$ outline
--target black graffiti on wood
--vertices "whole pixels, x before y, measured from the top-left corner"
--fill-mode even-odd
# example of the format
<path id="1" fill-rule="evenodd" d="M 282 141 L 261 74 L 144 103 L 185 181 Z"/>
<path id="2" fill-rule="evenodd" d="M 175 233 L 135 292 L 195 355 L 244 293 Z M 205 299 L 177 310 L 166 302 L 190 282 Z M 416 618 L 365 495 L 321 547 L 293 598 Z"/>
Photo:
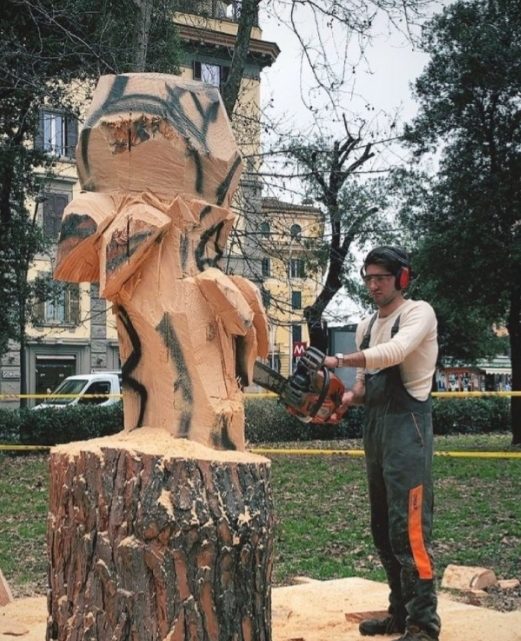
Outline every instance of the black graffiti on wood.
<path id="1" fill-rule="evenodd" d="M 107 245 L 106 252 L 106 268 L 107 272 L 112 273 L 123 263 L 129 260 L 142 243 L 146 241 L 153 233 L 150 231 L 143 231 L 129 235 L 127 226 L 127 231 L 126 235 L 120 236 L 117 229 L 113 234 L 110 241 Z"/>
<path id="2" fill-rule="evenodd" d="M 216 196 L 217 197 L 216 201 L 218 205 L 222 204 L 227 194 L 233 177 L 236 171 L 241 163 L 241 156 L 237 155 L 234 162 L 227 175 L 223 181 L 217 189 Z"/>
<path id="3" fill-rule="evenodd" d="M 182 233 L 180 237 L 180 250 L 181 268 L 183 273 L 185 273 L 188 260 L 188 256 L 189 240 L 187 234 Z"/>
<path id="4" fill-rule="evenodd" d="M 192 382 L 190 376 L 182 350 L 181 344 L 166 312 L 162 318 L 156 329 L 159 333 L 173 360 L 177 373 L 177 378 L 174 382 L 174 392 L 180 391 L 182 398 L 185 403 L 185 408 L 181 411 L 179 430 L 179 437 L 187 437 L 191 428 L 193 402 L 194 402 Z"/>
<path id="5" fill-rule="evenodd" d="M 251 382 L 248 376 L 248 346 L 247 348 L 245 337 L 241 336 L 234 336 L 235 348 L 235 375 L 241 387 L 248 386 Z"/>
<path id="6" fill-rule="evenodd" d="M 214 267 L 218 264 L 218 262 L 222 257 L 224 249 L 221 245 L 220 241 L 220 237 L 224 224 L 224 220 L 212 226 L 203 232 L 197 247 L 195 255 L 197 267 L 200 271 L 204 271 L 207 266 Z M 205 251 L 208 244 L 213 237 L 215 256 L 212 258 L 204 257 Z"/>
<path id="7" fill-rule="evenodd" d="M 235 443 L 231 440 L 229 435 L 230 419 L 227 415 L 220 414 L 217 418 L 216 428 L 212 432 L 211 438 L 213 447 L 219 449 L 236 450 L 237 448 Z"/>
<path id="8" fill-rule="evenodd" d="M 208 106 L 204 108 L 196 92 L 178 86 L 172 87 L 166 86 L 167 100 L 150 94 L 137 93 L 126 93 L 129 77 L 119 75 L 115 78 L 103 104 L 88 117 L 80 136 L 81 157 L 88 179 L 85 187 L 91 190 L 95 190 L 95 185 L 90 175 L 89 144 L 92 127 L 99 121 L 101 117 L 124 112 L 142 112 L 168 119 L 173 125 L 185 142 L 187 151 L 194 161 L 196 172 L 194 187 L 197 193 L 202 193 L 204 189 L 204 179 L 200 152 L 196 149 L 195 140 L 199 145 L 205 154 L 209 154 L 208 139 L 208 133 L 210 125 L 217 120 L 220 107 L 217 90 L 206 89 L 205 97 L 209 98 L 210 102 Z M 201 119 L 201 124 L 196 123 L 187 113 L 180 100 L 187 94 L 190 96 Z M 149 135 L 142 122 L 140 127 L 136 131 L 142 138 Z"/>
<path id="9" fill-rule="evenodd" d="M 202 222 L 206 216 L 210 214 L 212 210 L 212 206 L 208 204 L 201 210 L 199 218 L 200 222 Z"/>
<path id="10" fill-rule="evenodd" d="M 128 358 L 122 365 L 122 372 L 123 386 L 128 387 L 137 392 L 140 398 L 140 409 L 137 423 L 133 429 L 138 428 L 143 426 L 143 420 L 148 398 L 148 393 L 146 387 L 130 375 L 135 369 L 141 360 L 142 354 L 141 342 L 126 310 L 122 306 L 118 306 L 117 310 L 118 316 L 126 330 L 132 346 L 132 351 Z"/>
<path id="11" fill-rule="evenodd" d="M 71 238 L 83 240 L 93 235 L 97 232 L 97 225 L 94 219 L 87 214 L 70 213 L 63 219 L 60 232 L 59 244 Z"/>

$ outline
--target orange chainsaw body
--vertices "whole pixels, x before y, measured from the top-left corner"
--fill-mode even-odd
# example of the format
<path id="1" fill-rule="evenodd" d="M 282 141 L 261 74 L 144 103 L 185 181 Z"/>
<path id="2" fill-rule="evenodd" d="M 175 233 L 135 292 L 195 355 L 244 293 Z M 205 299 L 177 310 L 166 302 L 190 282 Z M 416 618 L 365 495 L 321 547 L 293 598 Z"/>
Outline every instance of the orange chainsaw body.
<path id="1" fill-rule="evenodd" d="M 285 403 L 287 411 L 301 420 L 317 424 L 330 423 L 337 423 L 341 418 L 345 412 L 339 413 L 338 408 L 341 404 L 343 395 L 345 391 L 345 387 L 343 383 L 335 374 L 329 373 L 326 396 L 313 415 L 313 410 L 319 400 L 322 388 L 323 388 L 325 375 L 323 370 L 318 370 L 314 373 L 311 383 L 309 392 L 305 393 L 302 398 L 302 403 L 296 406 Z M 331 420 L 332 414 L 335 414 L 335 419 Z"/>

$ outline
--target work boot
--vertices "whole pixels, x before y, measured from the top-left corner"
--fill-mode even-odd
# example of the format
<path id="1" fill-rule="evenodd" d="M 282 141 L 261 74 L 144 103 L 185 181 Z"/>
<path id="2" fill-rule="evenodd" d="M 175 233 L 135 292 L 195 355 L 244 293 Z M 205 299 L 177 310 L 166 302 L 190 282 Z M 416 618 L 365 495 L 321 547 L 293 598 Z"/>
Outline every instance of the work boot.
<path id="1" fill-rule="evenodd" d="M 433 636 L 426 631 L 415 625 L 409 625 L 403 635 L 394 641 L 438 641 L 438 636 Z"/>
<path id="2" fill-rule="evenodd" d="M 367 619 L 360 622 L 359 627 L 360 634 L 366 636 L 382 635 L 400 633 L 405 631 L 405 622 L 392 615 L 390 615 L 382 619 Z"/>

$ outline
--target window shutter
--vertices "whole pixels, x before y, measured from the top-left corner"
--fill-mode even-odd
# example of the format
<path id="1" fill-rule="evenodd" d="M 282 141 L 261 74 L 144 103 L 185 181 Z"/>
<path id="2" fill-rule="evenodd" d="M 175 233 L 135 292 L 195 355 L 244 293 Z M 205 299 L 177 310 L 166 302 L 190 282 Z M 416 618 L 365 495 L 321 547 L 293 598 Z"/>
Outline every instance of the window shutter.
<path id="1" fill-rule="evenodd" d="M 64 209 L 68 203 L 68 196 L 65 194 L 60 194 L 49 192 L 45 194 L 45 200 L 43 204 L 43 232 L 45 237 L 57 240 L 59 236 L 62 218 Z"/>
<path id="2" fill-rule="evenodd" d="M 221 66 L 220 71 L 220 87 L 222 88 L 227 81 L 229 76 L 230 68 L 231 67 L 225 66 Z"/>
<path id="3" fill-rule="evenodd" d="M 193 78 L 197 80 L 201 80 L 202 75 L 201 68 L 201 62 L 193 60 Z"/>
<path id="4" fill-rule="evenodd" d="M 65 322 L 76 326 L 79 325 L 80 319 L 80 298 L 79 285 L 76 283 L 69 283 L 66 285 L 65 296 L 65 310 L 66 308 Z"/>
<path id="5" fill-rule="evenodd" d="M 67 116 L 65 124 L 65 156 L 69 158 L 74 158 L 75 154 L 75 150 L 77 142 L 78 132 L 78 122 L 76 118 L 72 116 Z"/>
<path id="6" fill-rule="evenodd" d="M 301 325 L 292 325 L 292 339 L 293 343 L 302 341 L 302 329 Z"/>
<path id="7" fill-rule="evenodd" d="M 43 325 L 44 321 L 44 306 L 45 304 L 43 300 L 37 299 L 33 302 L 33 311 L 34 323 L 37 325 Z"/>
<path id="8" fill-rule="evenodd" d="M 35 138 L 35 148 L 39 150 L 44 150 L 44 110 L 40 109 L 39 112 L 38 127 Z"/>

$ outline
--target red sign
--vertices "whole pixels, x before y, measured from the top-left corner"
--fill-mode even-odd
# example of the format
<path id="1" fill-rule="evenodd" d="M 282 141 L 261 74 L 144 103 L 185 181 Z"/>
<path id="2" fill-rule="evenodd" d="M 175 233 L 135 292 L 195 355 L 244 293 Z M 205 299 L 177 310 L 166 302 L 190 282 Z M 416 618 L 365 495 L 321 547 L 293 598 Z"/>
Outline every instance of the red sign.
<path id="1" fill-rule="evenodd" d="M 293 356 L 294 358 L 301 357 L 305 352 L 307 348 L 307 342 L 299 341 L 295 341 L 293 344 Z"/>

